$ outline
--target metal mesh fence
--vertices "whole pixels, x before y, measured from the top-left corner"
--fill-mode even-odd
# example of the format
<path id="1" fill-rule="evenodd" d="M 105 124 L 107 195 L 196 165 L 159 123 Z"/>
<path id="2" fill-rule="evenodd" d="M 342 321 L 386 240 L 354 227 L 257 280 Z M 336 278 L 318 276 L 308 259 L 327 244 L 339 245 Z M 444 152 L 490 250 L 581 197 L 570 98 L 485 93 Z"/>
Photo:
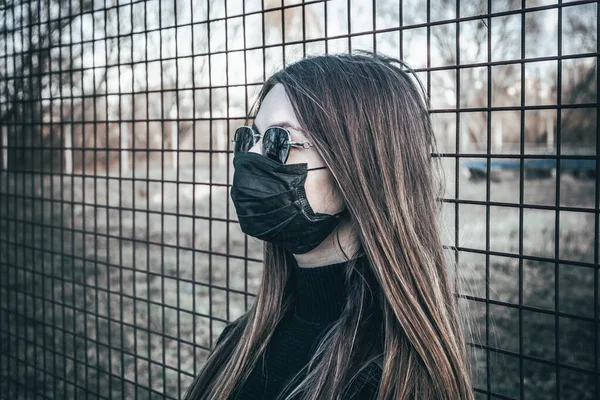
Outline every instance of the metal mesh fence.
<path id="1" fill-rule="evenodd" d="M 0 1 L 0 398 L 180 398 L 200 368 L 224 325 L 247 310 L 260 282 L 262 245 L 240 231 L 228 193 L 232 175 L 230 139 L 235 127 L 241 124 L 262 82 L 274 71 L 307 55 L 367 49 L 402 58 L 416 70 L 431 97 L 432 118 L 448 174 L 443 221 L 454 233 L 445 241 L 448 252 L 458 260 L 466 285 L 461 300 L 472 310 L 479 335 L 469 344 L 477 377 L 473 384 L 477 399 L 596 399 L 600 394 L 598 251 L 599 247 L 598 32 L 599 7 L 596 1 L 522 0 L 305 1 L 178 1 Z"/>

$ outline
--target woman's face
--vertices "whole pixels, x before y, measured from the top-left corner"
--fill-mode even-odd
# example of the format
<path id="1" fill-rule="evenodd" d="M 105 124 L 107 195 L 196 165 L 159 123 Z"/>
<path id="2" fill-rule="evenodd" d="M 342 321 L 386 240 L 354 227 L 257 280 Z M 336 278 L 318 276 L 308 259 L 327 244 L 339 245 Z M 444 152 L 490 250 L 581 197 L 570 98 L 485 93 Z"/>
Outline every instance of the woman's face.
<path id="1" fill-rule="evenodd" d="M 285 127 L 290 132 L 292 141 L 303 142 L 310 141 L 304 134 L 299 124 L 289 99 L 283 86 L 278 83 L 266 95 L 257 114 L 254 122 L 262 135 L 268 127 L 275 126 Z M 343 204 L 333 177 L 328 169 L 309 171 L 305 183 L 305 189 L 308 200 L 314 212 L 334 214 L 344 209 Z M 325 166 L 324 162 L 315 147 L 304 148 L 291 146 L 289 156 L 285 164 L 307 163 L 307 168 L 313 168 Z M 262 138 L 248 151 L 262 154 Z"/>

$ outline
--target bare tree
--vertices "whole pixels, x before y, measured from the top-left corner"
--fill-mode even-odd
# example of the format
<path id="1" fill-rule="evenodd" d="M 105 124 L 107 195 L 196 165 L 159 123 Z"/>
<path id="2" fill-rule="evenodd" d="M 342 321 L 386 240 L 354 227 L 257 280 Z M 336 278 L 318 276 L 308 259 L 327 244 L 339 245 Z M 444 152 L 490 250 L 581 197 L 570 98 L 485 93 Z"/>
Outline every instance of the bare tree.
<path id="1" fill-rule="evenodd" d="M 64 35 L 75 17 L 91 9 L 92 1 L 83 1 L 76 4 L 65 0 L 55 0 L 48 2 L 6 1 L 0 13 L 0 46 L 4 48 L 6 62 L 0 65 L 0 124 L 8 128 L 7 145 L 12 146 L 9 158 L 11 166 L 32 167 L 40 166 L 40 157 L 23 150 L 23 147 L 40 146 L 53 146 L 52 135 L 43 135 L 43 131 L 40 127 L 48 98 L 44 95 L 59 97 L 59 89 L 66 78 L 61 74 L 54 73 L 62 70 L 67 55 L 55 50 L 62 49 Z"/>

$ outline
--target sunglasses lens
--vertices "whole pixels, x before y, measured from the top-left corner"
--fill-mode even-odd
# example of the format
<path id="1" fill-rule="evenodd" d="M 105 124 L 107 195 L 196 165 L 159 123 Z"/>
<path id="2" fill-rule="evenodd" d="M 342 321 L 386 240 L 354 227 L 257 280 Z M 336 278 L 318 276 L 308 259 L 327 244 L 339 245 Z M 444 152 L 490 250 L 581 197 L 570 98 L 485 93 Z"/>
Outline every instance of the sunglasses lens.
<path id="1" fill-rule="evenodd" d="M 263 137 L 263 152 L 265 156 L 284 164 L 287 160 L 289 153 L 289 137 L 288 133 L 284 128 L 274 127 L 267 129 Z"/>
<path id="2" fill-rule="evenodd" d="M 234 154 L 240 152 L 245 152 L 249 150 L 254 144 L 254 138 L 252 129 L 248 127 L 244 126 L 237 128 L 234 134 L 234 139 L 235 143 L 234 150 Z"/>

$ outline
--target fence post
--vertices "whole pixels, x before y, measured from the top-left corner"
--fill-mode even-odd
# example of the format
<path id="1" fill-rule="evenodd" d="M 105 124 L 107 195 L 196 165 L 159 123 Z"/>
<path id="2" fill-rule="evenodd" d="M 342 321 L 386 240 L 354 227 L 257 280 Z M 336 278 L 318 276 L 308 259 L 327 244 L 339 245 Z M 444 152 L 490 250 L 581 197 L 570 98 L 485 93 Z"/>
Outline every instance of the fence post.
<path id="1" fill-rule="evenodd" d="M 171 127 L 171 134 L 172 164 L 172 168 L 176 173 L 178 166 L 178 122 L 177 117 L 178 119 L 178 113 L 175 107 L 170 110 L 170 118 L 173 119 Z"/>
<path id="2" fill-rule="evenodd" d="M 121 149 L 120 148 L 121 160 L 121 169 L 122 173 L 127 173 L 129 170 L 129 154 L 127 150 L 129 145 L 128 134 L 127 124 L 123 122 L 120 123 L 121 129 L 121 141 L 120 145 Z"/>
<path id="3" fill-rule="evenodd" d="M 554 125 L 553 118 L 549 116 L 546 120 L 546 134 L 547 150 L 551 153 L 554 149 Z"/>
<path id="4" fill-rule="evenodd" d="M 217 145 L 219 149 L 226 149 L 227 144 L 226 141 L 226 137 L 227 133 L 225 127 L 227 121 L 217 121 L 216 126 L 217 124 Z M 218 152 L 218 166 L 225 166 L 227 161 L 227 154 L 224 152 Z"/>
<path id="5" fill-rule="evenodd" d="M 497 152 L 501 152 L 502 150 L 503 144 L 503 140 L 502 123 L 501 119 L 497 119 L 494 125 L 494 141 L 495 149 L 493 149 Z"/>
<path id="6" fill-rule="evenodd" d="M 66 124 L 64 132 L 65 136 L 64 137 L 64 149 L 65 147 L 64 155 L 65 169 L 67 174 L 72 174 L 73 165 L 72 162 L 73 159 L 72 154 L 72 124 Z"/>
<path id="7" fill-rule="evenodd" d="M 7 150 L 8 142 L 8 127 L 6 126 L 2 126 L 1 133 L 2 139 L 1 137 L 2 143 L 2 160 L 3 170 L 7 170 L 8 164 L 8 148 Z"/>
<path id="8" fill-rule="evenodd" d="M 459 136 L 460 142 L 459 151 L 461 152 L 465 152 L 467 151 L 469 147 L 468 138 L 468 128 L 466 118 L 461 125 L 460 123 L 459 126 Z"/>

